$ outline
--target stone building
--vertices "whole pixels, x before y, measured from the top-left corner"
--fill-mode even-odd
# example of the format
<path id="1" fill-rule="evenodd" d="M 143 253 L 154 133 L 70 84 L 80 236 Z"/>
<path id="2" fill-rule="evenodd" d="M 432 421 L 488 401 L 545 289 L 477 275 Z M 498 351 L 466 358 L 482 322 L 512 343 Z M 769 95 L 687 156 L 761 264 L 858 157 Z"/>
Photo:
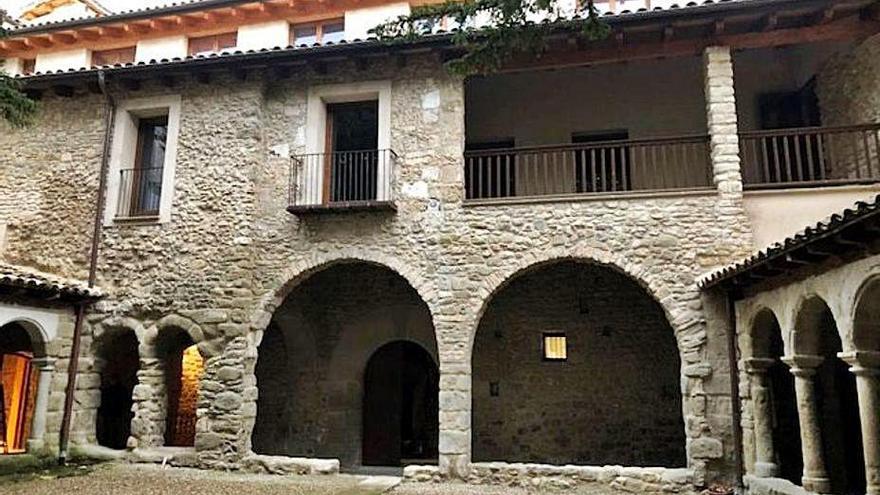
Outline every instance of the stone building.
<path id="1" fill-rule="evenodd" d="M 458 53 L 447 26 L 418 40 L 389 44 L 367 38 L 369 27 L 410 10 L 410 3 L 207 0 L 196 3 L 25 26 L 0 42 L 0 58 L 41 104 L 37 123 L 25 129 L 0 128 L 0 254 L 11 275 L 0 279 L 0 348 L 18 367 L 2 385 L 19 393 L 24 429 L 11 428 L 32 452 L 56 452 L 69 429 L 70 447 L 93 453 L 98 444 L 128 459 L 212 468 L 280 472 L 328 472 L 402 466 L 412 481 L 456 477 L 475 483 L 604 483 L 634 491 L 683 491 L 738 478 L 741 459 L 751 489 L 769 485 L 846 494 L 859 485 L 825 482 L 809 449 L 768 449 L 758 369 L 766 358 L 785 356 L 790 368 L 775 364 L 780 381 L 805 367 L 788 358 L 819 355 L 825 348 L 790 351 L 788 312 L 757 355 L 747 327 L 760 303 L 732 296 L 710 274 L 878 191 L 878 11 L 874 0 L 732 1 L 626 11 L 629 2 L 613 2 L 609 38 L 588 43 L 560 30 L 541 57 L 518 57 L 492 75 L 464 78 L 449 73 L 443 62 Z M 876 495 L 877 458 L 864 441 L 863 486 Z M 859 382 L 857 397 L 864 413 L 860 436 L 871 440 L 870 387 Z M 858 348 L 845 332 L 841 352 L 873 352 L 871 336 Z M 31 394 L 20 377 L 31 368 L 41 368 Z M 801 468 L 773 460 L 783 454 L 804 460 Z"/>

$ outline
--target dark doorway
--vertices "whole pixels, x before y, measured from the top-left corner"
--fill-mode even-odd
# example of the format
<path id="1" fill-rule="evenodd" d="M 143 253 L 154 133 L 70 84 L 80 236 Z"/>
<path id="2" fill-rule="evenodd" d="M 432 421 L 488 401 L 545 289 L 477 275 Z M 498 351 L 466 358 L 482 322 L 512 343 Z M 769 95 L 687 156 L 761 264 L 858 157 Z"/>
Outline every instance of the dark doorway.
<path id="1" fill-rule="evenodd" d="M 769 356 L 775 361 L 768 371 L 770 383 L 771 403 L 773 418 L 773 444 L 776 451 L 779 476 L 790 481 L 796 485 L 800 485 L 803 472 L 803 466 L 799 422 L 795 391 L 794 377 L 780 359 L 785 354 L 780 330 L 774 317 L 773 322 L 775 326 L 769 334 Z"/>
<path id="2" fill-rule="evenodd" d="M 765 152 L 762 148 L 762 159 L 767 162 L 761 164 L 768 182 L 786 182 L 814 180 L 821 177 L 822 149 L 818 139 L 810 139 L 796 135 L 782 135 L 771 137 L 767 142 Z M 818 126 L 822 124 L 813 80 L 798 91 L 762 94 L 758 97 L 760 112 L 760 122 L 762 130 L 779 130 Z"/>
<path id="3" fill-rule="evenodd" d="M 378 148 L 378 100 L 333 104 L 327 105 L 327 149 L 331 151 L 328 157 L 329 176 L 332 180 L 328 183 L 331 189 L 327 192 L 331 202 L 360 201 L 375 200 L 377 196 Z"/>
<path id="4" fill-rule="evenodd" d="M 100 358 L 105 361 L 101 373 L 101 400 L 96 419 L 96 437 L 100 445 L 115 449 L 125 449 L 131 431 L 132 409 L 133 402 L 132 397 L 133 389 L 137 382 L 137 372 L 139 365 L 138 340 L 134 332 L 128 330 L 111 337 L 100 349 Z"/>
<path id="5" fill-rule="evenodd" d="M 832 483 L 832 493 L 840 495 L 859 495 L 865 493 L 866 485 L 859 411 L 855 377 L 849 370 L 849 366 L 836 356 L 843 349 L 832 314 L 826 307 L 822 316 L 821 329 L 821 353 L 824 359 L 818 370 L 816 378 L 817 396 L 817 405 L 821 420 L 822 445 L 826 464 L 826 469 Z"/>
<path id="6" fill-rule="evenodd" d="M 439 425 L 438 418 L 439 371 L 431 356 L 419 345 L 403 340 L 384 345 L 373 354 L 367 364 L 364 377 L 363 442 L 362 464 L 372 466 L 400 466 L 412 462 L 437 459 Z"/>

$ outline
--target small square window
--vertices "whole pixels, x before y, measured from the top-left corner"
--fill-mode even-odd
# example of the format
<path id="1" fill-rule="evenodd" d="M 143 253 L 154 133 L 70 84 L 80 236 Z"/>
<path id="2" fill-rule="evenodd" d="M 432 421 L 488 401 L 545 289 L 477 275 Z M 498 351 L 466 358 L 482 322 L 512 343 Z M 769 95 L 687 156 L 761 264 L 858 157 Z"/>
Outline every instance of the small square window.
<path id="1" fill-rule="evenodd" d="M 543 359 L 547 361 L 567 361 L 567 344 L 566 335 L 563 333 L 544 333 L 543 338 Z"/>
<path id="2" fill-rule="evenodd" d="M 35 70 L 35 64 L 36 60 L 33 58 L 28 59 L 22 59 L 21 64 L 21 73 L 24 75 L 30 75 L 34 74 Z"/>

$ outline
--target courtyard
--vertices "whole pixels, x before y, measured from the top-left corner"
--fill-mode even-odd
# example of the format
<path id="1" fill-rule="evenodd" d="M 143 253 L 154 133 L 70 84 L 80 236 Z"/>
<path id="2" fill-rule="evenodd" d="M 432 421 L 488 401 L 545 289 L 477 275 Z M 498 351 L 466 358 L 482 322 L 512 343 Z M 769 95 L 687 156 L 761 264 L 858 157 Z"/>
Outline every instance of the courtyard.
<path id="1" fill-rule="evenodd" d="M 383 493 L 398 495 L 458 495 L 475 494 L 498 495 L 534 495 L 563 493 L 578 495 L 611 495 L 619 492 L 603 487 L 582 487 L 575 489 L 548 488 L 544 489 L 495 486 L 476 486 L 459 483 L 430 484 L 426 483 L 410 483 L 394 485 L 397 480 L 393 477 L 344 475 L 324 476 L 289 476 L 245 474 L 167 467 L 156 465 L 105 464 L 85 467 L 55 468 L 34 473 L 0 476 L 0 491 L 5 495 L 39 495 L 61 493 L 75 493 L 79 495 L 107 495 L 111 494 L 146 495 L 186 494 L 191 495 L 247 495 L 251 494 L 272 495 L 372 495 Z"/>

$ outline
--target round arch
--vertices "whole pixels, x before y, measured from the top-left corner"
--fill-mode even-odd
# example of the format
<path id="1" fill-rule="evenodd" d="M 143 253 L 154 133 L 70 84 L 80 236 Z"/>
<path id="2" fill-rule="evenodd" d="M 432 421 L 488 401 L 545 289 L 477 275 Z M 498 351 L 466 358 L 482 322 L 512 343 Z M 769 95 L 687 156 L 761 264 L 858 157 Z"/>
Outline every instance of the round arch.
<path id="1" fill-rule="evenodd" d="M 479 307 L 475 312 L 470 326 L 469 345 L 472 350 L 477 328 L 487 308 L 495 296 L 513 281 L 523 275 L 558 262 L 571 261 L 602 266 L 626 276 L 641 287 L 662 308 L 677 337 L 680 331 L 702 323 L 680 302 L 666 283 L 660 276 L 650 270 L 648 266 L 628 260 L 624 255 L 590 247 L 584 247 L 577 249 L 555 249 L 537 250 L 519 255 L 514 263 L 506 264 L 503 269 L 484 278 L 474 295 L 474 299 L 480 301 Z M 691 289 L 697 294 L 696 284 Z"/>
<path id="2" fill-rule="evenodd" d="M 133 391 L 138 382 L 138 371 L 140 367 L 140 352 L 145 332 L 144 326 L 135 318 L 118 316 L 105 319 L 93 326 L 93 338 L 90 350 L 94 361 L 94 370 L 100 377 L 100 383 L 96 385 L 96 392 L 101 399 L 94 409 L 94 436 L 99 445 L 115 449 L 123 449 L 127 446 L 131 431 L 131 423 L 134 416 L 134 406 Z"/>
<path id="3" fill-rule="evenodd" d="M 547 252 L 536 258 L 525 258 L 485 284 L 471 337 L 472 403 L 473 458 L 479 461 L 540 462 L 556 464 L 602 464 L 684 466 L 687 462 L 681 371 L 684 358 L 679 340 L 683 331 L 705 331 L 698 315 L 678 306 L 672 292 L 646 269 L 607 254 L 584 256 Z M 539 410 L 517 405 L 518 398 L 526 396 Z M 652 403 L 656 412 L 648 417 L 644 415 L 643 404 Z"/>
<path id="4" fill-rule="evenodd" d="M 755 312 L 747 323 L 748 334 L 751 340 L 752 351 L 753 357 L 774 359 L 784 354 L 784 349 L 780 350 L 779 356 L 773 352 L 777 336 L 780 344 L 782 341 L 782 333 L 781 326 L 775 312 L 771 309 L 767 307 L 762 307 Z"/>
<path id="5" fill-rule="evenodd" d="M 792 353 L 796 355 L 820 355 L 822 350 L 823 328 L 832 328 L 837 339 L 841 340 L 839 335 L 836 316 L 824 298 L 817 294 L 812 293 L 802 297 L 795 306 L 792 320 L 794 323 L 791 331 Z"/>
<path id="6" fill-rule="evenodd" d="M 22 317 L 17 317 L 4 320 L 0 325 L 0 329 L 4 328 L 11 325 L 18 325 L 25 331 L 30 341 L 31 351 L 35 359 L 47 357 L 47 346 L 49 338 L 47 333 L 42 325 L 33 319 Z"/>
<path id="7" fill-rule="evenodd" d="M 852 343 L 855 351 L 865 351 L 880 352 L 880 275 L 874 275 L 865 280 L 859 287 L 854 298 L 852 313 L 853 317 L 852 328 Z"/>

